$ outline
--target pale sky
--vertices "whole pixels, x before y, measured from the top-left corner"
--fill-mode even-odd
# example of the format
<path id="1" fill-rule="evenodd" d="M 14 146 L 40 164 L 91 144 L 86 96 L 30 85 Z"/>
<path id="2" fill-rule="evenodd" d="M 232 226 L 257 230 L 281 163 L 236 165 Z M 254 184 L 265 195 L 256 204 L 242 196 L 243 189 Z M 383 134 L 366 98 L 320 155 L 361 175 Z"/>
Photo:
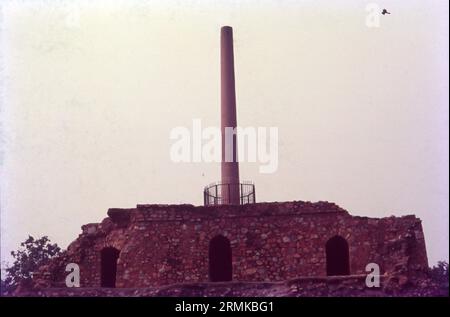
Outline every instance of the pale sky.
<path id="1" fill-rule="evenodd" d="M 220 166 L 216 163 L 175 163 L 170 160 L 170 130 L 178 126 L 192 127 L 192 119 L 200 118 L 205 126 L 218 126 L 220 118 L 219 34 L 221 25 L 231 25 L 234 32 L 238 125 L 243 126 L 274 126 L 279 128 L 279 168 L 274 174 L 260 174 L 257 163 L 245 163 L 240 166 L 241 179 L 255 181 L 257 201 L 334 201 L 353 215 L 373 217 L 413 214 L 422 219 L 430 265 L 449 258 L 448 39 L 448 1 L 333 1 L 316 1 L 1 1 L 1 261 L 11 261 L 9 254 L 29 235 L 38 236 L 47 235 L 64 248 L 79 235 L 81 225 L 103 220 L 109 207 L 132 207 L 139 203 L 189 203 L 201 206 L 203 185 L 220 180 Z M 367 3 L 376 3 L 390 11 L 391 15 L 382 16 L 379 29 L 366 27 Z"/>

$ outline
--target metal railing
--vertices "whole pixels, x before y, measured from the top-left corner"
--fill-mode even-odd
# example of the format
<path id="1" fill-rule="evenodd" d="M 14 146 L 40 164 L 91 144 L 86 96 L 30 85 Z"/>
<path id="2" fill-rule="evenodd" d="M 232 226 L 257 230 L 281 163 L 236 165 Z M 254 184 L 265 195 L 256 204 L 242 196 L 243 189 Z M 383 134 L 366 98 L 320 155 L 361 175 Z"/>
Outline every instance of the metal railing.
<path id="1" fill-rule="evenodd" d="M 251 182 L 245 181 L 241 183 L 230 184 L 232 183 L 214 183 L 204 187 L 204 206 L 216 205 L 237 204 L 241 205 L 255 203 L 256 199 L 255 194 L 255 185 Z M 236 199 L 232 198 L 236 195 Z"/>

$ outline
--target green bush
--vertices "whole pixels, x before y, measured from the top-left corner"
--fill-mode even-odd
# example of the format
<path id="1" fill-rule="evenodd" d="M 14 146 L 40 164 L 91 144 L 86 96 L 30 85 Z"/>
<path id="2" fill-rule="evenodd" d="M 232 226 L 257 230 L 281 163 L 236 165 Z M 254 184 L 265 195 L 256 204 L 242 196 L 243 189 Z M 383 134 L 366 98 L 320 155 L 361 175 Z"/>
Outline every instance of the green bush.
<path id="1" fill-rule="evenodd" d="M 13 265 L 6 268 L 6 275 L 5 279 L 1 281 L 1 293 L 6 294 L 13 291 L 18 285 L 30 285 L 32 280 L 32 275 L 41 265 L 45 265 L 52 258 L 59 255 L 61 251 L 57 244 L 51 244 L 49 238 L 46 236 L 36 239 L 29 235 L 26 240 L 20 244 L 20 248 L 16 251 L 12 251 L 11 254 L 14 259 Z"/>
<path id="2" fill-rule="evenodd" d="M 430 270 L 430 274 L 432 279 L 440 285 L 448 287 L 449 283 L 449 265 L 447 262 L 443 261 L 439 261 L 436 266 L 433 266 Z"/>

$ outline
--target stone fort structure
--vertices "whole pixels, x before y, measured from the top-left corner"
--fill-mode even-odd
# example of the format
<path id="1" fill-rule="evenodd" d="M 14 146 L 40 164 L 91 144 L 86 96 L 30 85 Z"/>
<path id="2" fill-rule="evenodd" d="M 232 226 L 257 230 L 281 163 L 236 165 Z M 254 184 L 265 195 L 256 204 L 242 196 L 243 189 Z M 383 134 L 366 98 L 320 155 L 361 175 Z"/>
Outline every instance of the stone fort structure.
<path id="1" fill-rule="evenodd" d="M 380 219 L 352 216 L 345 210 L 334 204 L 326 202 L 315 203 L 295 201 L 280 203 L 259 203 L 243 205 L 206 206 L 178 205 L 142 205 L 129 209 L 109 209 L 108 216 L 102 222 L 83 225 L 81 234 L 68 248 L 62 257 L 54 260 L 37 273 L 43 287 L 65 287 L 66 263 L 80 264 L 81 287 L 121 287 L 132 288 L 159 286 L 177 283 L 215 281 L 280 281 L 300 277 L 366 274 L 365 268 L 368 263 L 378 263 L 382 274 L 401 270 L 406 276 L 425 270 L 428 266 L 421 221 L 414 216 L 392 217 Z"/>
<path id="2" fill-rule="evenodd" d="M 230 146 L 225 138 L 225 128 L 236 128 L 236 109 L 232 28 L 224 26 L 221 31 L 221 112 L 222 144 L 222 182 L 204 188 L 204 206 L 182 205 L 139 205 L 135 208 L 123 209 L 112 208 L 108 210 L 108 217 L 101 222 L 84 225 L 80 235 L 59 258 L 54 259 L 35 273 L 34 278 L 36 287 L 65 287 L 66 267 L 67 263 L 77 263 L 80 268 L 81 287 L 147 288 L 179 283 L 234 281 L 252 282 L 281 281 L 302 277 L 348 276 L 367 274 L 366 267 L 369 263 L 377 263 L 383 275 L 392 273 L 399 274 L 407 279 L 427 269 L 428 265 L 423 232 L 420 220 L 413 215 L 380 219 L 354 216 L 333 203 L 296 201 L 288 202 L 256 203 L 255 186 L 248 182 L 240 183 L 236 149 L 236 136 Z M 225 161 L 225 149 L 231 149 L 232 161 Z"/>

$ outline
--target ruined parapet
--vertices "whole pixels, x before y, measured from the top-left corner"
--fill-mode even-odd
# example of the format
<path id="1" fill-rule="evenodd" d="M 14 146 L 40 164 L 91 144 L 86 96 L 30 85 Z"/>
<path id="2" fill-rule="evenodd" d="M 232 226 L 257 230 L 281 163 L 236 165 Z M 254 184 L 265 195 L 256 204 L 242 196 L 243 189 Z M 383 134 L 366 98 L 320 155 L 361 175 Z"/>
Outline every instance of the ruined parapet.
<path id="1" fill-rule="evenodd" d="M 110 208 L 107 217 L 101 223 L 89 224 L 82 227 L 82 232 L 61 256 L 39 270 L 35 276 L 35 287 L 60 287 L 64 285 L 65 265 L 72 262 L 80 266 L 81 287 L 101 287 L 102 280 L 102 251 L 106 248 L 117 250 L 119 255 L 116 264 L 115 287 L 122 288 L 156 287 L 177 283 L 197 283 L 209 281 L 211 268 L 210 264 L 211 256 L 215 256 L 211 250 L 213 238 L 221 236 L 231 250 L 230 264 L 232 281 L 252 282 L 271 281 L 283 281 L 300 277 L 326 276 L 330 261 L 326 246 L 332 238 L 339 237 L 348 246 L 348 275 L 366 274 L 365 268 L 368 263 L 376 263 L 380 266 L 381 274 L 387 278 L 393 277 L 389 285 L 413 282 L 415 276 L 427 269 L 428 265 L 420 220 L 414 216 L 392 217 L 379 219 L 353 216 L 337 205 L 329 202 L 310 202 L 294 201 L 237 205 L 209 206 L 177 205 L 139 205 L 135 208 L 125 209 Z"/>

